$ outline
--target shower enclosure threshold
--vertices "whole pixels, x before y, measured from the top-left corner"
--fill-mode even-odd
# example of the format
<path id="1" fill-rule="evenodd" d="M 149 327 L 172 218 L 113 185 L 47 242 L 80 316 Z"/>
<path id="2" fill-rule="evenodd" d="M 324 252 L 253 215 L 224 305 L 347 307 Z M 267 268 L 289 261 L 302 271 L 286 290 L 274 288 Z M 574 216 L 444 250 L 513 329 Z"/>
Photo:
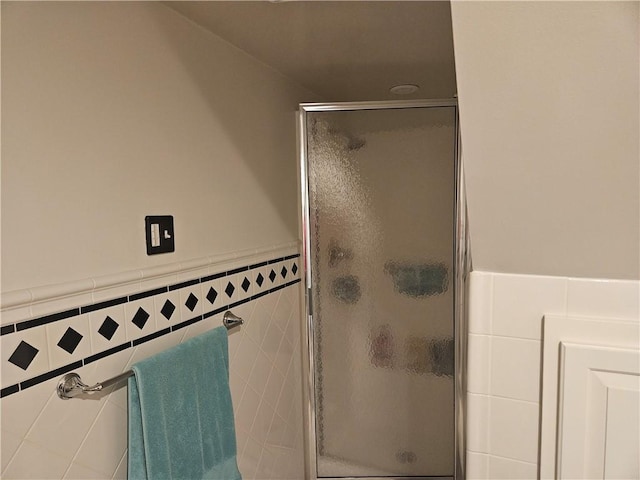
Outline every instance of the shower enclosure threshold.
<path id="1" fill-rule="evenodd" d="M 418 477 L 414 476 L 404 476 L 374 469 L 335 457 L 322 457 L 319 461 L 318 467 L 320 471 L 325 467 L 331 467 L 335 473 L 341 470 L 345 472 L 344 476 L 339 475 L 330 477 L 318 476 L 318 480 L 409 480 L 452 480 L 453 476 L 422 476 Z"/>

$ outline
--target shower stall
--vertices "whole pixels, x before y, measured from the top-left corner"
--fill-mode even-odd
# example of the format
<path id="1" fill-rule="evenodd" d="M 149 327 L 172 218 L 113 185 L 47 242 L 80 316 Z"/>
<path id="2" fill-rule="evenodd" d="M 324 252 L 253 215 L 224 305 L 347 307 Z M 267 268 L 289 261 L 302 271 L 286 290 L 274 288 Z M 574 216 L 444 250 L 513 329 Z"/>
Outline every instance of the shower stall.
<path id="1" fill-rule="evenodd" d="M 465 350 L 464 280 L 467 269 L 465 215 L 458 142 L 457 105 L 455 100 L 326 104 L 302 104 L 300 108 L 301 183 L 306 292 L 308 364 L 308 444 L 309 474 L 310 478 L 464 478 L 463 405 Z"/>

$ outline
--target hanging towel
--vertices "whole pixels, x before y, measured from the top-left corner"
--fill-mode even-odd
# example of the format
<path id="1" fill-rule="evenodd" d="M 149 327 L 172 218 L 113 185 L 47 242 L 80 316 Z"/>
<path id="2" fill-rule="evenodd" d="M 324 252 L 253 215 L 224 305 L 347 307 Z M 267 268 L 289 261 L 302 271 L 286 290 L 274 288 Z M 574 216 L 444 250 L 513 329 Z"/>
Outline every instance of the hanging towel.
<path id="1" fill-rule="evenodd" d="M 226 327 L 218 327 L 159 354 L 133 365 L 134 376 L 129 378 L 128 388 L 129 398 L 129 421 L 128 478 L 134 480 L 160 480 L 164 479 L 185 480 L 207 479 L 216 480 L 241 480 L 237 465 L 234 420 L 228 378 L 228 341 Z"/>

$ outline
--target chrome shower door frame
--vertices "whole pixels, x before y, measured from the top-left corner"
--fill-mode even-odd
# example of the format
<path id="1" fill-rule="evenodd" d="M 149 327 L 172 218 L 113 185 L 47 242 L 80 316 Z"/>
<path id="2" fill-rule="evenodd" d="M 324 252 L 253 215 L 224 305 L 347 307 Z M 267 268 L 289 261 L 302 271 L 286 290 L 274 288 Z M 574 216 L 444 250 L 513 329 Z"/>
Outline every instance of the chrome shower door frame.
<path id="1" fill-rule="evenodd" d="M 458 107 L 457 99 L 449 99 L 393 101 L 326 103 L 304 103 L 299 105 L 298 125 L 301 225 L 301 230 L 304 266 L 304 309 L 305 327 L 303 333 L 302 345 L 307 345 L 307 354 L 303 356 L 303 392 L 305 424 L 306 479 L 317 480 L 316 417 L 314 370 L 314 327 L 312 297 L 312 276 L 308 173 L 307 144 L 307 113 L 317 112 L 442 107 L 454 107 L 456 111 L 454 158 L 455 184 L 454 241 L 454 273 L 455 283 L 454 294 L 455 394 L 455 444 L 454 479 L 461 480 L 465 478 L 466 445 L 465 426 L 466 398 L 467 324 L 467 307 L 466 303 L 467 279 L 471 264 L 467 226 L 466 203 L 461 155 Z M 397 477 L 397 480 L 404 478 L 435 480 L 448 477 Z M 375 480 L 375 477 L 352 477 L 356 480 Z M 385 480 L 393 480 L 393 477 L 384 477 Z"/>

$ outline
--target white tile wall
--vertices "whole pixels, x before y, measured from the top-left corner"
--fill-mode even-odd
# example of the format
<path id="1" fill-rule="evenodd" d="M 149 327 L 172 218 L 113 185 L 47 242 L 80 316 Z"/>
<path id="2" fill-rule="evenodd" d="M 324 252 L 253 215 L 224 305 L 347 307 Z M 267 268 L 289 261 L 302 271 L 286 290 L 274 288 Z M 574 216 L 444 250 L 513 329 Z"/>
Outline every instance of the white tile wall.
<path id="1" fill-rule="evenodd" d="M 615 318 L 639 318 L 640 281 L 605 280 L 506 274 L 486 272 L 471 272 L 469 289 L 469 309 L 467 445 L 467 473 L 469 479 L 536 479 L 538 474 L 538 457 L 542 324 L 543 317 L 548 314 L 592 316 Z"/>
<path id="2" fill-rule="evenodd" d="M 244 479 L 301 479 L 304 471 L 301 369 L 300 354 L 300 282 L 235 307 L 232 311 L 246 320 L 244 325 L 229 332 L 230 383 L 236 423 L 238 462 Z M 1 399 L 2 426 L 1 437 L 2 478 L 48 478 L 89 479 L 126 478 L 127 412 L 126 385 L 85 399 L 61 400 L 54 394 L 57 377 Z M 3 387 L 57 367 L 178 323 L 228 303 L 224 289 L 230 278 L 223 278 L 77 316 L 38 327 L 2 336 Z M 76 369 L 85 381 L 92 382 L 108 378 L 130 368 L 131 364 L 221 324 L 222 313 Z M 278 276 L 273 283 L 266 278 L 261 289 L 254 284 L 256 271 L 241 272 L 232 276 L 236 289 L 231 299 L 240 300 L 270 288 L 301 278 L 299 257 L 259 268 L 266 277 L 273 267 Z M 29 342 L 41 349 L 27 373 L 13 366 L 5 358 L 15 349 L 17 338 L 28 338 Z M 55 344 L 70 326 L 83 335 L 83 339 L 71 355 Z M 96 332 L 106 315 L 110 315 L 121 325 L 108 343 Z M 130 322 L 138 307 L 142 307 L 151 315 L 142 331 Z M 246 261 L 246 265 L 297 252 L 290 249 L 279 254 L 262 254 Z M 177 307 L 170 321 L 159 314 L 167 298 Z M 220 293 L 214 305 L 205 298 L 211 285 Z M 193 312 L 184 305 L 191 292 L 199 298 Z M 246 293 L 242 290 L 241 283 L 246 275 L 252 284 Z M 189 279 L 180 273 L 170 278 L 182 281 Z M 138 283 L 133 283 L 129 294 L 140 291 Z M 126 295 L 127 289 L 115 288 L 119 296 Z M 292 274 L 291 267 L 294 262 L 298 264 L 297 274 Z M 281 276 L 282 266 L 287 268 L 286 279 Z M 51 313 L 43 304 L 38 310 Z M 215 272 L 215 266 L 211 266 L 206 274 Z M 66 307 L 59 300 L 55 307 Z M 155 280 L 154 288 L 162 283 Z"/>

